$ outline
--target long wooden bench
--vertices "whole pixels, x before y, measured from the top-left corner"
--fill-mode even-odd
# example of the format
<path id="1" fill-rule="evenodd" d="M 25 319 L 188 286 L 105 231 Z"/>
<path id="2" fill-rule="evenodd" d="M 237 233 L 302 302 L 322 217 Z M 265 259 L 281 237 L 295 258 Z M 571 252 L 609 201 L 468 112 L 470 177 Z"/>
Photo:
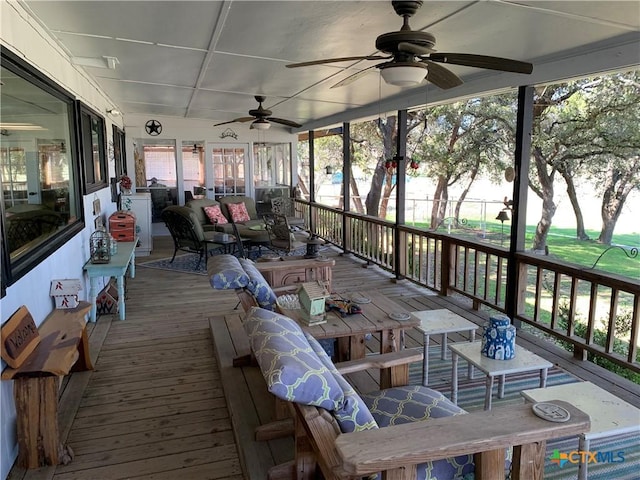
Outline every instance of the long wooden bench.
<path id="1" fill-rule="evenodd" d="M 570 419 L 562 424 L 546 420 L 535 415 L 530 405 L 519 405 L 466 414 L 456 413 L 455 407 L 439 393 L 419 385 L 400 390 L 393 387 L 407 385 L 408 371 L 401 357 L 408 354 L 408 361 L 415 361 L 410 349 L 353 361 L 346 365 L 336 364 L 337 372 L 328 374 L 320 367 L 330 361 L 319 345 L 306 344 L 297 324 L 289 318 L 255 308 L 244 320 L 243 324 L 269 390 L 284 400 L 288 400 L 295 417 L 295 461 L 270 468 L 268 478 L 272 480 L 290 478 L 309 480 L 317 478 L 318 468 L 326 480 L 344 480 L 364 477 L 380 472 L 385 480 L 413 480 L 424 463 L 449 459 L 472 455 L 475 463 L 475 478 L 479 480 L 503 480 L 505 476 L 505 455 L 508 448 L 513 447 L 511 478 L 515 480 L 543 480 L 546 441 L 587 431 L 590 425 L 589 415 L 565 402 L 552 401 L 570 412 Z M 345 387 L 332 386 L 331 374 L 337 380 L 344 381 L 339 372 L 354 372 L 360 368 L 369 369 L 373 366 L 393 369 L 392 388 L 373 393 L 370 399 L 384 425 L 391 416 L 395 419 L 387 427 L 371 429 L 370 420 L 362 416 L 366 408 L 356 393 Z M 425 407 L 424 412 L 418 412 L 409 405 L 415 401 Z M 431 415 L 440 407 L 445 414 L 440 419 Z M 340 403 L 338 391 L 344 387 L 344 402 Z M 304 377 L 310 388 L 298 388 Z M 349 428 L 352 433 L 343 433 L 342 427 Z M 311 406 L 315 402 L 330 407 Z M 405 402 L 409 410 L 399 409 Z M 415 418 L 406 424 L 403 419 Z M 302 354 L 304 361 L 295 360 Z M 325 387 L 313 389 L 314 384 Z M 393 405 L 386 411 L 387 404 Z"/>
<path id="2" fill-rule="evenodd" d="M 10 366 L 3 370 L 1 379 L 14 381 L 14 395 L 17 418 L 17 436 L 19 448 L 18 465 L 27 468 L 38 468 L 45 465 L 54 465 L 71 462 L 73 451 L 61 444 L 58 420 L 58 400 L 59 378 L 73 371 L 93 370 L 90 358 L 85 316 L 91 311 L 91 304 L 83 301 L 77 307 L 70 309 L 56 309 L 48 316 L 38 330 L 26 306 L 21 307 L 2 328 L 2 357 Z"/>

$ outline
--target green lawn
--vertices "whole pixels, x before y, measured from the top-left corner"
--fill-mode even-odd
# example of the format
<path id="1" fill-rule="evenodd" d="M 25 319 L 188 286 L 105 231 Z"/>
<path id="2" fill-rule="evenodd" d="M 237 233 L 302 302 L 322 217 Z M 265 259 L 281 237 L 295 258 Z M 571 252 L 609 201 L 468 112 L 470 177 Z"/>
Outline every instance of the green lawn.
<path id="1" fill-rule="evenodd" d="M 596 268 L 605 271 L 615 273 L 636 279 L 640 278 L 640 257 L 636 254 L 635 258 L 630 258 L 632 248 L 638 249 L 640 245 L 640 234 L 634 234 L 614 235 L 612 245 L 619 245 L 624 247 L 611 247 L 597 243 L 596 240 L 580 241 L 575 238 L 575 229 L 559 229 L 551 228 L 547 241 L 550 255 L 562 260 L 591 268 L 597 260 Z M 529 246 L 533 238 L 534 227 L 527 227 L 526 242 Z M 597 238 L 599 232 L 591 232 L 586 233 L 592 238 Z M 603 254 L 608 249 L 610 250 Z"/>
<path id="2" fill-rule="evenodd" d="M 575 228 L 560 228 L 552 227 L 547 238 L 547 243 L 550 255 L 554 258 L 589 268 L 593 267 L 597 260 L 596 270 L 597 269 L 640 280 L 640 256 L 636 254 L 635 258 L 630 258 L 632 248 L 640 249 L 640 233 L 624 234 L 613 234 L 613 245 L 620 245 L 625 249 L 598 244 L 595 240 L 580 241 L 575 238 Z M 468 229 L 456 229 L 452 228 L 451 233 L 468 236 L 474 239 L 495 244 L 501 244 L 501 224 L 497 222 L 490 222 L 486 224 L 487 238 L 479 239 L 475 233 Z M 535 225 L 526 226 L 526 247 L 530 249 L 535 231 Z M 505 225 L 505 237 L 503 245 L 508 245 L 509 226 Z M 599 231 L 587 230 L 587 234 L 594 239 L 599 235 Z M 419 228 L 428 228 L 427 223 L 416 223 L 415 226 Z M 474 223 L 471 219 L 468 226 L 474 228 Z M 439 231 L 446 231 L 443 226 Z M 610 251 L 603 254 L 609 247 Z M 602 259 L 597 259 L 603 253 Z"/>

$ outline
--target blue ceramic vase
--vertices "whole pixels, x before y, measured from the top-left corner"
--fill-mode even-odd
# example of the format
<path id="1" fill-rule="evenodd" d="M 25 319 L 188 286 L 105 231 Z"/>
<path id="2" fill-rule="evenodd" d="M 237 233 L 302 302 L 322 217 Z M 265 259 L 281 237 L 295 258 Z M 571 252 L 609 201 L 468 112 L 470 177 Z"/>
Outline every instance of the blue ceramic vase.
<path id="1" fill-rule="evenodd" d="M 492 359 L 501 360 L 509 360 L 515 358 L 516 334 L 516 328 L 510 324 L 510 318 L 504 315 L 492 315 L 488 323 L 483 328 L 484 330 L 482 338 L 481 349 L 482 354 Z"/>

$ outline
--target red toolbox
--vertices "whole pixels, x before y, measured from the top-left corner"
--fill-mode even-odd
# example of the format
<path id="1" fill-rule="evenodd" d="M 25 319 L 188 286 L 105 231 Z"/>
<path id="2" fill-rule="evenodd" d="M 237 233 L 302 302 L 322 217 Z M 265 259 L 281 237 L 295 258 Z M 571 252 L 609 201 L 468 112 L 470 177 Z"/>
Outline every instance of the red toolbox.
<path id="1" fill-rule="evenodd" d="M 129 242 L 133 242 L 135 239 L 135 214 L 130 211 L 118 211 L 109 216 L 109 232 L 116 241 Z"/>

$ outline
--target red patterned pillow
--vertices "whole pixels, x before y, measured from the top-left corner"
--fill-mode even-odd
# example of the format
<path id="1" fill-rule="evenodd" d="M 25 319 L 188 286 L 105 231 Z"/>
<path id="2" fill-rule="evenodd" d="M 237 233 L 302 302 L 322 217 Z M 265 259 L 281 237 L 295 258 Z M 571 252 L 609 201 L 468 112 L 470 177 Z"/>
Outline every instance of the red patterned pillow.
<path id="1" fill-rule="evenodd" d="M 207 206 L 203 207 L 205 213 L 209 220 L 213 224 L 227 224 L 228 221 L 221 211 L 220 206 L 218 205 L 213 205 L 211 206 Z"/>
<path id="2" fill-rule="evenodd" d="M 231 216 L 233 223 L 239 223 L 249 221 L 250 217 L 247 210 L 244 202 L 233 204 L 227 204 L 227 207 Z"/>

